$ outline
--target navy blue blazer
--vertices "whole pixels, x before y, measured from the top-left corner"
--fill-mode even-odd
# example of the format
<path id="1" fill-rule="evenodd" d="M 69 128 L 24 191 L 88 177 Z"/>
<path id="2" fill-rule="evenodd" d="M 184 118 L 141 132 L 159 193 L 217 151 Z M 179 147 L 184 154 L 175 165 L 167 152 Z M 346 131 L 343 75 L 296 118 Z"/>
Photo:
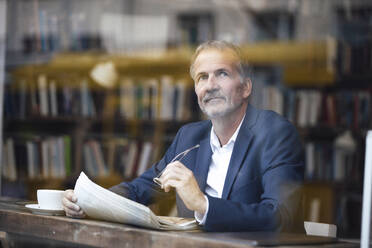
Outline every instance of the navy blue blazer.
<path id="1" fill-rule="evenodd" d="M 301 217 L 301 211 L 300 186 L 303 181 L 304 167 L 303 149 L 297 131 L 291 123 L 272 111 L 259 110 L 248 104 L 245 118 L 239 131 L 232 154 L 221 198 L 207 196 L 209 200 L 209 210 L 203 228 L 208 231 L 260 231 L 291 230 L 299 226 L 303 228 L 303 221 Z M 212 124 L 209 120 L 184 125 L 178 132 L 173 142 L 162 159 L 139 177 L 128 183 L 122 183 L 112 188 L 113 191 L 122 194 L 131 199 L 146 205 L 152 203 L 154 199 L 164 194 L 159 192 L 159 187 L 153 183 L 153 179 L 156 175 L 155 166 L 161 170 L 179 153 L 199 143 L 199 148 L 193 150 L 184 157 L 181 162 L 193 172 L 201 190 L 205 193 L 206 181 L 212 153 L 210 145 L 210 133 Z M 184 217 L 193 217 L 194 213 L 186 208 L 181 199 L 177 197 L 178 215 Z"/>

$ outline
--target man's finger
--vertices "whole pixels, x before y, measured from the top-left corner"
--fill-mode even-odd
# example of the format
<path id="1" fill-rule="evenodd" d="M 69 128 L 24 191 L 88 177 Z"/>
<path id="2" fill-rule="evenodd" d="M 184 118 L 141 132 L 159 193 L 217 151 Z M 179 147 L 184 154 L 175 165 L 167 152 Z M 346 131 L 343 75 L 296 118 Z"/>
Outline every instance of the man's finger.
<path id="1" fill-rule="evenodd" d="M 170 170 L 166 173 L 160 177 L 160 179 L 162 182 L 162 183 L 167 181 L 168 180 L 173 178 L 174 179 L 179 179 L 179 181 L 182 177 L 182 171 L 180 171 L 176 169 L 171 169 L 173 170 Z"/>
<path id="2" fill-rule="evenodd" d="M 62 205 L 67 208 L 75 211 L 80 211 L 81 209 L 78 205 L 73 203 L 67 199 L 65 198 L 63 198 L 62 201 Z"/>
<path id="3" fill-rule="evenodd" d="M 77 212 L 67 208 L 64 208 L 64 210 L 66 214 L 66 216 L 76 218 L 84 218 L 85 216 L 84 212 L 81 210 Z"/>
<path id="4" fill-rule="evenodd" d="M 174 179 L 171 179 L 167 180 L 163 185 L 162 183 L 162 187 L 165 192 L 169 192 L 172 187 L 177 188 L 179 186 L 179 182 L 181 181 Z"/>
<path id="5" fill-rule="evenodd" d="M 77 198 L 74 193 L 73 190 L 67 190 L 66 192 L 65 190 L 64 197 L 65 197 L 71 201 L 74 202 L 78 201 L 77 200 Z"/>

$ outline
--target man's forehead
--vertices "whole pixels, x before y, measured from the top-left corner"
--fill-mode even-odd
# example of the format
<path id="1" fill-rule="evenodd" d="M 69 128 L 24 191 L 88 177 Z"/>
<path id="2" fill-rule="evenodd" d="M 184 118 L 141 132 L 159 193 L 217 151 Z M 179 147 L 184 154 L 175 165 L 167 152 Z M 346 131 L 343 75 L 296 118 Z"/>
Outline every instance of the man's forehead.
<path id="1" fill-rule="evenodd" d="M 212 48 L 210 49 L 204 50 L 200 52 L 196 59 L 194 64 L 196 69 L 197 68 L 202 65 L 213 63 L 218 64 L 223 64 L 227 65 L 234 66 L 239 62 L 239 58 L 236 54 L 235 52 L 230 49 L 223 49 L 223 50 Z"/>

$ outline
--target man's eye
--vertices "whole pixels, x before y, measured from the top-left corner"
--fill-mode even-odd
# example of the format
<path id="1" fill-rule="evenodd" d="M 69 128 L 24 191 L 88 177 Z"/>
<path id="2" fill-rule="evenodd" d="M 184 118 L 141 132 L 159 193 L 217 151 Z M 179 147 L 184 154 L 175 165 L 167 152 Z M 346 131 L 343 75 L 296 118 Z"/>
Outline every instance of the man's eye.
<path id="1" fill-rule="evenodd" d="M 202 75 L 200 76 L 198 81 L 205 80 L 209 79 L 208 78 L 208 76 L 206 75 Z"/>
<path id="2" fill-rule="evenodd" d="M 218 74 L 218 75 L 224 77 L 229 75 L 224 71 L 220 71 Z"/>

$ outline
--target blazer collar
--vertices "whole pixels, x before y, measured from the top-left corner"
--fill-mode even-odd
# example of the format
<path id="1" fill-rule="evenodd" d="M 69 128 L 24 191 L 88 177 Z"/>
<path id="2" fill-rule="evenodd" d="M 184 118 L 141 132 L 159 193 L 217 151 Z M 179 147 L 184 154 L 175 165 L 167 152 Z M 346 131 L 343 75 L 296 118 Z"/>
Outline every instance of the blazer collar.
<path id="1" fill-rule="evenodd" d="M 243 128 L 243 126 L 249 129 L 251 129 L 254 124 L 256 124 L 259 112 L 259 110 L 255 108 L 255 107 L 250 104 L 248 104 L 246 111 L 245 119 L 244 120 L 242 126 Z"/>
<path id="2" fill-rule="evenodd" d="M 234 181 L 237 175 L 246 155 L 249 146 L 253 136 L 250 130 L 251 128 L 256 122 L 258 115 L 258 111 L 253 106 L 249 105 L 247 107 L 246 114 L 238 134 L 233 150 L 231 157 L 227 174 L 222 195 L 222 199 L 227 199 Z M 194 175 L 199 185 L 200 190 L 205 193 L 206 182 L 211 161 L 212 152 L 210 144 L 210 132 L 200 141 L 200 146 L 197 152 L 196 163 L 194 170 Z M 212 127 L 211 122 L 208 130 Z"/>
<path id="3" fill-rule="evenodd" d="M 258 111 L 253 106 L 249 105 L 247 107 L 245 119 L 244 119 L 234 146 L 229 165 L 228 171 L 226 177 L 222 195 L 222 199 L 227 199 L 231 191 L 232 186 L 245 159 L 248 149 L 253 138 L 253 135 L 251 131 L 252 126 L 256 123 L 258 115 Z"/>
<path id="4" fill-rule="evenodd" d="M 195 167 L 194 168 L 194 175 L 198 183 L 199 187 L 202 192 L 204 192 L 209 169 L 209 167 L 211 160 L 212 152 L 210 144 L 210 131 L 209 131 L 207 135 L 199 142 L 200 146 L 197 152 L 196 163 Z M 211 129 L 211 121 L 209 127 L 207 130 Z"/>

